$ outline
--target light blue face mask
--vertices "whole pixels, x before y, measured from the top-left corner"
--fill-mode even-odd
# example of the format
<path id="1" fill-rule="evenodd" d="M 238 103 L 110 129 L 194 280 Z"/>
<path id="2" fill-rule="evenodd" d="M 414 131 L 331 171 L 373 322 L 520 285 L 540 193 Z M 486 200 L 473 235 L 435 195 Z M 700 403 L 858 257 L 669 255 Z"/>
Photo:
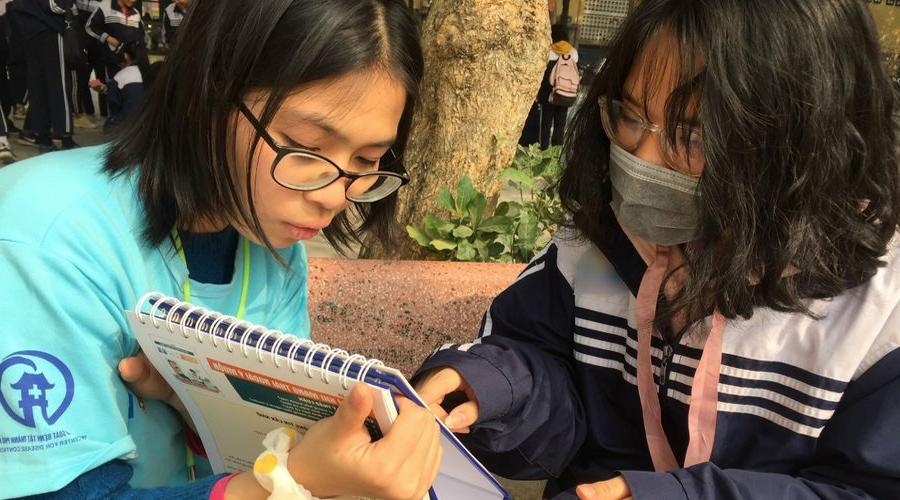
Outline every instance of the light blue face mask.
<path id="1" fill-rule="evenodd" d="M 698 217 L 697 201 L 699 197 L 698 188 L 699 179 L 642 160 L 611 143 L 609 167 L 612 187 L 612 208 L 619 223 L 628 231 L 642 240 L 659 245 L 668 246 L 690 242 L 695 239 Z"/>

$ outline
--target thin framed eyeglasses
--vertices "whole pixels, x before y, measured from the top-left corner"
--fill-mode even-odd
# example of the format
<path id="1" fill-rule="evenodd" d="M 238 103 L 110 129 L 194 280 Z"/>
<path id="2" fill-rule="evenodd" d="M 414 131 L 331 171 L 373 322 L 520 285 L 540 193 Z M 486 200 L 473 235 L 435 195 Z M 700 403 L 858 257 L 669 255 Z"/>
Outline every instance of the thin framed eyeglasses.
<path id="1" fill-rule="evenodd" d="M 261 137 L 276 154 L 271 167 L 271 174 L 276 183 L 288 189 L 301 192 L 312 191 L 326 187 L 341 178 L 346 178 L 350 180 L 346 188 L 346 199 L 358 203 L 369 203 L 385 199 L 410 181 L 407 173 L 381 170 L 374 170 L 366 172 L 351 172 L 344 169 L 331 160 L 311 150 L 286 146 L 278 143 L 245 105 L 241 102 L 240 110 Z M 380 168 L 383 158 L 373 164 L 373 168 Z M 393 151 L 389 149 L 389 154 L 397 161 Z"/>
<path id="2" fill-rule="evenodd" d="M 699 177 L 705 165 L 702 133 L 699 128 L 684 124 L 677 125 L 674 136 L 674 145 L 664 134 L 664 129 L 660 126 L 652 123 L 639 114 L 631 110 L 622 101 L 602 96 L 598 99 L 602 125 L 606 134 L 613 143 L 630 153 L 636 151 L 649 132 L 660 136 L 661 152 L 668 168 L 690 176 Z"/>

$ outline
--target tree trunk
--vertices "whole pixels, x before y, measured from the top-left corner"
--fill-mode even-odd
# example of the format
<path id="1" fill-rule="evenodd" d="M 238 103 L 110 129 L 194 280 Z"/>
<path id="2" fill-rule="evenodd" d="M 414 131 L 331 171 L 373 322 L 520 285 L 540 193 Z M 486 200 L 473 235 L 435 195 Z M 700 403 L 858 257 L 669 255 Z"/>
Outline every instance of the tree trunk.
<path id="1" fill-rule="evenodd" d="M 547 0 L 433 0 L 423 27 L 423 46 L 425 61 L 425 73 L 421 94 L 421 103 L 414 118 L 406 156 L 406 167 L 412 181 L 400 191 L 396 246 L 382 248 L 370 239 L 361 253 L 362 258 L 413 259 L 425 257 L 425 252 L 406 234 L 407 224 L 419 225 L 427 213 L 443 214 L 436 201 L 441 187 L 454 188 L 461 177 L 466 174 L 473 180 L 475 187 L 490 196 L 498 192 L 500 187 L 499 173 L 511 163 L 526 118 L 537 93 L 546 64 L 550 41 Z"/>

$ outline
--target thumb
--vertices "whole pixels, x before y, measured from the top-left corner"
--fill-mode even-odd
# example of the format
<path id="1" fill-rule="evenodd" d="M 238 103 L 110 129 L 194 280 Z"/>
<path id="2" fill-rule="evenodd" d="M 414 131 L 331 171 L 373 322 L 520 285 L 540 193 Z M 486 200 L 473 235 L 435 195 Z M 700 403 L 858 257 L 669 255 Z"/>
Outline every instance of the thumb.
<path id="1" fill-rule="evenodd" d="M 143 361 L 135 357 L 122 359 L 119 363 L 118 366 L 119 373 L 122 379 L 130 383 L 140 379 L 143 373 Z"/>
<path id="2" fill-rule="evenodd" d="M 349 430 L 355 430 L 363 426 L 365 420 L 371 413 L 373 406 L 373 396 L 369 389 L 363 383 L 357 383 L 340 405 L 335 415 L 335 420 L 339 426 Z"/>
<path id="3" fill-rule="evenodd" d="M 444 422 L 449 429 L 456 432 L 462 431 L 467 432 L 469 427 L 477 421 L 479 413 L 477 402 L 473 401 L 467 401 L 452 409 Z"/>

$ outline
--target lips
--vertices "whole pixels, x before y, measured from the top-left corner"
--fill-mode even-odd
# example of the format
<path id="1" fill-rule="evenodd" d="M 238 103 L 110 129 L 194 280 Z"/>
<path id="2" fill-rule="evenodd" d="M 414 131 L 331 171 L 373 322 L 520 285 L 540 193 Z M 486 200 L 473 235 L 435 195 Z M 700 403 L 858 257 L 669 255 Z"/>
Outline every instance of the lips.
<path id="1" fill-rule="evenodd" d="M 318 234 L 320 230 L 327 226 L 327 224 L 303 225 L 298 225 L 289 223 L 285 223 L 286 228 L 293 239 L 300 240 L 306 240 L 312 238 Z"/>

